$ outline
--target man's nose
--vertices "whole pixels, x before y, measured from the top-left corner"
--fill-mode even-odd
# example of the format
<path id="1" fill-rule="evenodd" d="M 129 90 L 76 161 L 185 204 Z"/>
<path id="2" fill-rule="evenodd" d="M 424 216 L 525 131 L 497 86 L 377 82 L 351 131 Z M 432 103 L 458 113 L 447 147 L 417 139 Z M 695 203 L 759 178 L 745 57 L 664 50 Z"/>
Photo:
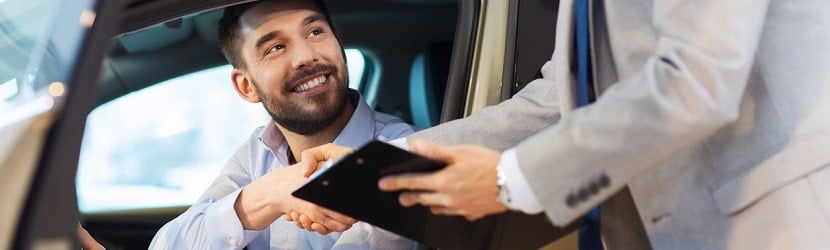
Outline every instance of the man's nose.
<path id="1" fill-rule="evenodd" d="M 319 60 L 319 55 L 316 48 L 311 43 L 307 42 L 301 42 L 296 45 L 293 55 L 292 66 L 295 70 L 306 66 L 312 65 Z"/>

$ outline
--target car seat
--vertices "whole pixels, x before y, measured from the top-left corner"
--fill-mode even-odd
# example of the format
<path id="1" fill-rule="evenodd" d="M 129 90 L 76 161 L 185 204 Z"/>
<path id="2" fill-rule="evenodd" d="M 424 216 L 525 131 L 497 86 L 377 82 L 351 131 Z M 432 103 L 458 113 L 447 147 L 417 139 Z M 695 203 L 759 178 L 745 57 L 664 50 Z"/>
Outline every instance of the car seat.
<path id="1" fill-rule="evenodd" d="M 439 124 L 440 120 L 443 104 L 452 53 L 452 41 L 442 41 L 433 43 L 428 46 L 420 53 L 415 58 L 413 62 L 410 76 L 409 95 L 411 113 L 413 125 L 420 128 L 426 128 Z"/>

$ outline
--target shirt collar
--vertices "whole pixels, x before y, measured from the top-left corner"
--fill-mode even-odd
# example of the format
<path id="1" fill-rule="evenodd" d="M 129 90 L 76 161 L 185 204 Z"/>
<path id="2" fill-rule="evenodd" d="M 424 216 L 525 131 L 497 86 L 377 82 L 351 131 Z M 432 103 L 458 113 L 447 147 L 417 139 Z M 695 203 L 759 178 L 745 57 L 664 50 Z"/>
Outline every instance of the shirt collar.
<path id="1" fill-rule="evenodd" d="M 343 129 L 334 140 L 334 144 L 351 147 L 358 147 L 363 145 L 368 139 L 374 139 L 374 111 L 366 103 L 363 97 L 355 90 L 349 89 L 348 98 L 355 107 L 353 114 Z M 274 121 L 270 121 L 262 130 L 258 136 L 260 142 L 277 155 L 287 155 L 288 146 L 281 132 Z"/>

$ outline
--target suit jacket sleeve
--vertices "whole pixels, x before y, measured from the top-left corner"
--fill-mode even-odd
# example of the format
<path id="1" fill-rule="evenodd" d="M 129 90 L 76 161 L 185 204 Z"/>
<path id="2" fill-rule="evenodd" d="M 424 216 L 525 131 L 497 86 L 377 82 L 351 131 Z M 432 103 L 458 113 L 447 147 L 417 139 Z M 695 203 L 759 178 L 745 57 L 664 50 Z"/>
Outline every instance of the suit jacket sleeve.
<path id="1" fill-rule="evenodd" d="M 502 150 L 515 146 L 519 141 L 549 126 L 561 117 L 552 84 L 550 79 L 536 79 L 514 97 L 497 105 L 484 108 L 474 113 L 469 117 L 448 122 L 435 127 L 420 131 L 407 137 L 410 142 L 412 138 L 423 138 L 443 144 L 457 144 L 461 143 L 482 145 L 492 148 Z"/>
<path id="2" fill-rule="evenodd" d="M 463 119 L 454 120 L 416 133 L 407 137 L 410 142 L 412 138 L 422 138 L 444 144 L 477 144 L 500 150 L 504 150 L 515 146 L 522 140 L 548 127 L 563 117 L 567 117 L 574 104 L 574 97 L 571 88 L 567 83 L 572 81 L 573 77 L 570 73 L 568 52 L 572 45 L 568 39 L 556 39 L 555 48 L 565 48 L 554 52 L 552 59 L 544 64 L 541 69 L 543 78 L 532 81 L 523 89 L 511 98 L 497 105 L 484 108 Z M 568 27 L 571 22 L 567 15 L 560 15 L 557 22 L 559 26 Z M 571 29 L 558 28 L 556 37 L 566 37 Z"/>

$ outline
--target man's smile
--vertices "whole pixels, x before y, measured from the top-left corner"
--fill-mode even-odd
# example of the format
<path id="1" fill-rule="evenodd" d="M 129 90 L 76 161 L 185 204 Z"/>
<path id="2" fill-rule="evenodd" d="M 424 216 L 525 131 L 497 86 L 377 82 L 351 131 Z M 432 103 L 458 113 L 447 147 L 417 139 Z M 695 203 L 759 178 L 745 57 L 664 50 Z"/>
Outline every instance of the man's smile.
<path id="1" fill-rule="evenodd" d="M 329 76 L 328 74 L 325 74 L 314 77 L 295 87 L 291 91 L 298 94 L 306 96 L 314 95 L 323 92 L 327 89 Z"/>

